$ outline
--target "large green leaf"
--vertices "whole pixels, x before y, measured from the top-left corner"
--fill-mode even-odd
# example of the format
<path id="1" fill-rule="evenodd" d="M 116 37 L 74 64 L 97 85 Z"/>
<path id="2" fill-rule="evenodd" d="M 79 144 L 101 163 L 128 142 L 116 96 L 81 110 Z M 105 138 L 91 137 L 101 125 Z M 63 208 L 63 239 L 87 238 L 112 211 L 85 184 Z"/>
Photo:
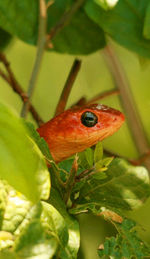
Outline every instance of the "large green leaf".
<path id="1" fill-rule="evenodd" d="M 47 143 L 44 139 L 45 138 L 41 138 L 39 134 L 36 130 L 33 124 L 29 122 L 25 122 L 25 124 L 30 134 L 30 135 L 35 142 L 38 146 L 42 153 L 45 157 L 45 159 L 49 160 L 53 160 L 52 156 L 50 152 L 50 150 Z"/>
<path id="2" fill-rule="evenodd" d="M 19 255 L 19 258 L 26 258 L 43 259 L 48 259 L 53 258 L 55 251 L 56 253 L 57 246 L 57 242 L 55 238 L 52 235 L 48 237 L 46 235 L 45 230 L 42 225 L 40 221 L 41 220 L 35 219 L 34 221 L 30 222 L 28 226 L 24 231 L 19 240 L 19 242 L 20 246 L 17 247 L 16 250 L 17 255 Z"/>
<path id="3" fill-rule="evenodd" d="M 16 239 L 14 249 L 17 254 L 22 258 L 43 258 L 48 259 L 53 257 L 57 249 L 62 249 L 67 245 L 68 239 L 68 232 L 66 224 L 63 218 L 57 210 L 51 205 L 45 202 L 37 204 L 27 216 L 23 223 L 20 227 L 18 238 Z"/>
<path id="4" fill-rule="evenodd" d="M 142 56 L 150 58 L 150 40 L 145 39 L 143 35 L 143 30 L 145 14 L 150 0 L 144 0 L 140 1 L 134 0 L 119 0 L 116 6 L 112 10 L 106 11 L 100 7 L 93 1 L 87 0 L 85 7 L 86 12 L 91 19 L 95 22 L 109 35 L 116 41 L 123 46 L 135 52 L 136 52 Z"/>
<path id="5" fill-rule="evenodd" d="M 43 201 L 38 203 L 33 206 L 24 196 L 17 192 L 7 184 L 5 182 L 1 182 L 1 188 L 6 191 L 7 195 L 6 196 L 5 210 L 3 214 L 1 227 L 0 232 L 0 254 L 1 258 L 9 252 L 8 255 L 16 256 L 16 258 L 43 258 L 47 259 L 52 258 L 56 251 L 60 253 L 64 250 L 68 243 L 68 230 L 67 225 L 64 219 L 56 209 L 51 205 Z"/>
<path id="6" fill-rule="evenodd" d="M 21 119 L 16 116 L 10 109 L 1 104 L 0 105 L 0 160 L 0 177 L 5 180 L 17 190 L 21 192 L 33 202 L 37 201 L 41 198 L 43 199 L 47 199 L 49 195 L 50 188 L 50 184 L 49 173 L 47 169 L 44 157 L 41 152 L 37 146 L 28 134 L 28 132 Z"/>
<path id="7" fill-rule="evenodd" d="M 4 0 L 6 1 L 1 0 L 0 3 L 0 26 L 8 32 L 13 35 L 17 36 L 21 39 L 30 42 L 36 41 L 37 33 L 36 34 L 37 29 L 38 17 L 38 1 L 32 1 L 26 0 L 22 1 L 16 0 L 10 1 L 12 0 Z"/>
<path id="8" fill-rule="evenodd" d="M 106 43 L 105 44 L 105 39 L 104 34 L 101 28 L 91 20 L 87 16 L 81 8 L 75 15 L 74 15 L 70 23 L 66 26 L 64 28 L 59 34 L 57 34 L 53 41 L 54 46 L 54 50 L 58 51 L 58 52 L 74 54 L 88 54 L 104 47 Z"/>
<path id="9" fill-rule="evenodd" d="M 90 176 L 82 183 L 84 184 L 79 186 L 79 190 L 75 185 L 73 192 L 74 192 L 74 199 L 72 196 L 72 200 L 74 204 L 74 208 L 69 211 L 72 213 L 78 213 L 89 209 L 96 213 L 103 207 L 114 209 L 130 210 L 141 206 L 150 194 L 149 178 L 147 170 L 143 167 L 136 167 L 129 165 L 126 161 L 122 159 L 116 158 L 111 163 L 108 169 L 109 170 L 105 171 L 106 178 L 100 177 L 99 179 L 94 177 L 94 174 Z M 78 197 L 76 200 L 76 196 Z M 101 172 L 98 173 L 101 174 Z"/>
<path id="10" fill-rule="evenodd" d="M 31 202 L 27 200 L 24 196 L 19 193 L 5 182 L 6 181 L 0 181 L 1 190 L 1 194 L 5 194 L 4 196 L 0 195 L 0 201 L 2 205 L 3 203 L 3 209 L 2 207 L 0 208 L 1 212 L 1 218 L 0 237 L 1 235 L 0 242 L 0 251 L 4 251 L 4 249 L 11 247 L 14 245 L 15 236 L 20 234 L 20 226 L 24 220 L 26 216 L 30 211 L 32 207 Z"/>
<path id="11" fill-rule="evenodd" d="M 72 18 L 69 24 L 65 26 L 60 33 L 56 35 L 55 39 L 53 41 L 53 50 L 60 52 L 64 52 L 74 54 L 87 54 L 95 51 L 105 46 L 105 41 L 104 34 L 101 28 L 91 20 L 88 17 L 85 13 L 83 9 L 80 9 Z M 38 5 L 38 1 L 22 0 L 23 1 L 17 0 L 6 0 L 4 1 L 0 0 L 0 26 L 8 32 L 13 35 L 15 35 L 24 41 L 31 44 L 36 44 L 37 40 L 38 28 L 38 18 L 39 14 Z M 69 0 L 55 0 L 52 6 L 48 10 L 47 29 L 48 34 L 51 29 L 60 19 L 64 13 L 74 2 Z"/>
<path id="12" fill-rule="evenodd" d="M 7 195 L 5 195 L 6 197 L 5 196 L 6 203 L 5 201 L 4 211 L 3 215 L 1 219 L 2 220 L 1 229 L 3 231 L 11 232 L 12 233 L 17 229 L 24 219 L 25 215 L 27 214 L 31 207 L 31 202 L 29 201 L 22 195 L 16 191 L 11 187 L 7 184 L 1 181 L 0 182 L 3 193 L 5 191 Z"/>
<path id="13" fill-rule="evenodd" d="M 67 213 L 65 204 L 64 203 L 59 194 L 56 190 L 52 188 L 51 190 L 51 194 L 49 202 L 56 208 L 63 217 L 64 218 L 68 228 L 69 234 L 69 236 L 68 245 L 60 251 L 60 258 L 63 259 L 76 259 L 77 257 L 77 253 L 79 248 L 80 242 L 80 238 L 79 225 L 76 219 Z"/>

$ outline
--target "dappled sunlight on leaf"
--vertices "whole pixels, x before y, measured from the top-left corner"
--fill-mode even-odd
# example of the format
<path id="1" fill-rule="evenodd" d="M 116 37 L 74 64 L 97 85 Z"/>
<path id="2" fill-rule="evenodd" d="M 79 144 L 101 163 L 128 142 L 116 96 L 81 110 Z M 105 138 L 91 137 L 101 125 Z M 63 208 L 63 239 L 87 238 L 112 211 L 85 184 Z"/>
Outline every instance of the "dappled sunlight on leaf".
<path id="1" fill-rule="evenodd" d="M 74 192 L 78 191 L 79 193 L 76 200 L 73 201 L 75 207 L 70 210 L 71 213 L 78 213 L 90 208 L 97 207 L 100 209 L 101 205 L 103 207 L 121 210 L 131 210 L 137 208 L 142 205 L 145 200 L 149 197 L 150 193 L 150 189 L 148 171 L 143 167 L 136 167 L 132 166 L 123 159 L 115 158 L 111 163 L 107 171 L 105 172 L 107 177 L 105 178 L 96 178 L 95 180 L 94 174 L 90 176 L 84 184 L 80 186 L 80 189 L 74 189 Z"/>
<path id="2" fill-rule="evenodd" d="M 32 201 L 35 202 L 41 198 L 46 200 L 49 196 L 50 188 L 50 180 L 49 173 L 47 169 L 44 157 L 38 147 L 28 134 L 28 132 L 21 119 L 14 114 L 9 108 L 4 106 L 5 105 L 0 104 L 0 122 L 1 126 L 0 133 L 0 174 L 1 178 L 7 180 L 9 184 L 22 193 Z"/>

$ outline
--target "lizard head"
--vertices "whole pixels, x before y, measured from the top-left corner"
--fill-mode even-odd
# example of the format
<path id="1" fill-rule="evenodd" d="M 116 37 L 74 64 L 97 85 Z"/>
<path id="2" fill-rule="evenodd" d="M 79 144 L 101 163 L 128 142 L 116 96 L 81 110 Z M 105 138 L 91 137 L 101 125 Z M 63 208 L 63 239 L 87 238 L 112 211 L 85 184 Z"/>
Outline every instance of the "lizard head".
<path id="1" fill-rule="evenodd" d="M 52 155 L 54 159 L 58 162 L 78 152 L 80 152 L 89 147 L 93 145 L 116 132 L 121 126 L 124 121 L 124 115 L 119 111 L 101 104 L 94 104 L 79 108 L 70 109 L 63 112 L 51 120 L 44 124 L 37 130 L 41 136 L 46 140 L 49 146 Z"/>

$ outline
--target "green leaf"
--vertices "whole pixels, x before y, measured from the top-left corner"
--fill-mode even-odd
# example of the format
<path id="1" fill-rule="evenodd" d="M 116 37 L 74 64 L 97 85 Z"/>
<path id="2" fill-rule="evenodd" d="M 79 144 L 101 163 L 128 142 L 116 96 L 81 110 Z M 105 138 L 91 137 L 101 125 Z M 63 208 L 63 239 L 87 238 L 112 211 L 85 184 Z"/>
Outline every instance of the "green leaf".
<path id="1" fill-rule="evenodd" d="M 61 215 L 52 205 L 45 202 L 42 202 L 43 211 L 42 212 L 41 218 L 44 225 L 48 228 L 51 233 L 56 232 L 52 235 L 57 236 L 57 241 L 59 238 L 59 244 L 62 249 L 67 245 L 69 236 L 68 233 L 68 231 L 66 223 L 64 219 Z"/>
<path id="2" fill-rule="evenodd" d="M 114 7 L 118 1 L 119 0 L 94 0 L 94 2 L 101 6 L 103 9 L 108 10 Z"/>
<path id="3" fill-rule="evenodd" d="M 74 205 L 74 209 L 70 209 L 70 213 L 78 213 L 89 209 L 93 211 L 100 210 L 101 207 L 105 207 L 109 209 L 124 210 L 131 210 L 137 208 L 142 205 L 145 200 L 149 197 L 150 193 L 149 177 L 147 170 L 143 167 L 136 167 L 132 166 L 122 159 L 117 158 L 113 160 L 108 169 L 105 173 L 107 177 L 103 179 L 95 179 L 94 175 L 91 175 L 87 180 L 83 186 L 81 186 L 78 196 L 78 198 L 73 201 Z"/>
<path id="4" fill-rule="evenodd" d="M 12 36 L 7 32 L 0 28 L 0 50 L 2 51 L 10 42 L 12 38 Z"/>
<path id="5" fill-rule="evenodd" d="M 29 137 L 28 132 L 21 119 L 16 116 L 10 109 L 1 104 L 0 105 L 0 160 L 0 178 L 7 180 L 8 183 L 23 194 L 30 200 L 34 202 L 38 201 L 40 198 L 47 199 L 49 195 L 50 188 L 50 184 L 49 173 L 47 169 L 44 157 L 37 146 L 31 138 Z"/>
<path id="6" fill-rule="evenodd" d="M 30 135 L 36 143 L 41 151 L 45 157 L 46 158 L 49 160 L 53 160 L 52 156 L 50 152 L 50 150 L 47 143 L 44 139 L 45 138 L 41 138 L 39 134 L 36 130 L 33 124 L 29 122 L 25 122 L 25 124 L 27 127 L 28 131 Z"/>
<path id="7" fill-rule="evenodd" d="M 76 13 L 65 27 L 56 36 L 53 40 L 53 50 L 63 53 L 78 54 L 88 54 L 97 50 L 104 47 L 106 43 L 105 40 L 104 34 L 101 28 L 90 19 L 88 17 L 85 13 L 83 9 L 79 9 Z M 38 24 L 39 10 L 38 5 L 38 1 L 34 1 L 26 0 L 20 2 L 20 0 L 6 0 L 4 1 L 0 1 L 0 26 L 9 33 L 18 37 L 24 41 L 30 44 L 37 44 Z M 48 9 L 47 16 L 48 16 L 47 23 L 47 32 L 49 33 L 52 27 L 56 25 L 64 13 L 70 8 L 74 1 L 67 0 L 55 0 L 52 6 Z"/>
<path id="8" fill-rule="evenodd" d="M 66 223 L 64 219 L 56 209 L 51 205 L 45 202 L 40 202 L 34 206 L 22 196 L 17 194 L 14 189 L 13 189 L 7 185 L 8 193 L 8 202 L 5 209 L 5 213 L 3 219 L 2 229 L 0 232 L 0 250 L 4 251 L 9 248 L 12 250 L 9 251 L 14 251 L 16 256 L 20 258 L 27 258 L 31 257 L 36 258 L 52 258 L 58 248 L 60 252 L 67 246 L 68 242 L 68 229 Z"/>
<path id="9" fill-rule="evenodd" d="M 52 258 L 56 250 L 57 246 L 57 242 L 55 239 L 55 237 L 51 236 L 52 235 L 47 236 L 45 229 L 40 220 L 40 215 L 41 213 L 35 217 L 32 216 L 29 222 L 27 221 L 25 225 L 17 239 L 15 240 L 15 244 L 14 249 L 17 254 L 20 258 L 27 258 L 31 257 L 36 258 L 45 258 L 47 259 Z"/>
<path id="10" fill-rule="evenodd" d="M 81 167 L 83 169 L 91 169 L 89 168 L 93 167 L 94 161 L 94 152 L 92 148 L 87 148 L 85 151 L 78 153 L 79 159 L 79 167 Z"/>
<path id="11" fill-rule="evenodd" d="M 143 34 L 146 39 L 150 39 L 150 3 L 149 3 L 147 8 L 146 11 L 145 17 L 144 21 Z"/>
<path id="12" fill-rule="evenodd" d="M 17 36 L 21 39 L 30 42 L 28 43 L 35 42 L 36 42 L 37 36 L 38 13 L 38 2 L 36 1 L 28 1 L 30 0 L 25 1 L 13 0 L 14 1 L 8 0 L 4 0 L 6 1 L 0 1 L 0 17 L 1 17 L 0 21 L 0 25 L 1 27 L 12 35 L 16 35 Z"/>
<path id="13" fill-rule="evenodd" d="M 95 148 L 94 155 L 94 163 L 95 163 L 102 159 L 103 157 L 103 147 L 101 142 L 98 142 Z"/>
<path id="14" fill-rule="evenodd" d="M 113 161 L 114 157 L 107 157 L 103 159 L 102 162 L 103 166 L 108 167 L 112 161 Z"/>
<path id="15" fill-rule="evenodd" d="M 96 163 L 95 164 L 95 170 L 99 172 L 106 171 L 108 168 L 109 164 L 113 161 L 114 157 L 106 157 L 108 158 L 103 158 L 105 159 L 100 160 Z"/>
<path id="16" fill-rule="evenodd" d="M 89 167 L 91 168 L 93 166 L 94 158 L 94 153 L 92 149 L 91 148 L 87 148 L 84 152 L 85 152 L 85 156 Z"/>
<path id="17" fill-rule="evenodd" d="M 22 258 L 27 258 L 35 256 L 35 258 L 53 258 L 53 256 L 56 252 L 57 249 L 64 249 L 67 244 L 68 240 L 68 232 L 66 224 L 63 218 L 57 210 L 51 205 L 43 201 L 40 205 L 35 206 L 34 211 L 32 211 L 27 215 L 25 223 L 21 228 L 19 236 L 16 240 L 14 249 L 17 254 Z"/>
<path id="18" fill-rule="evenodd" d="M 89 164 L 88 163 L 85 155 L 85 151 L 78 153 L 79 159 L 79 165 L 82 169 L 86 169 L 89 168 Z"/>
<path id="19" fill-rule="evenodd" d="M 99 173 L 95 173 L 93 176 L 94 179 L 98 179 L 99 180 L 107 178 L 107 175 L 103 172 L 97 172 Z"/>
<path id="20" fill-rule="evenodd" d="M 135 1 L 137 0 L 119 0 L 115 7 L 112 10 L 106 11 L 98 6 L 94 1 L 88 0 L 86 4 L 85 3 L 85 8 L 87 15 L 103 29 L 105 33 L 112 37 L 116 42 L 132 51 L 136 52 L 140 55 L 145 57 L 150 58 L 150 40 L 146 40 L 142 35 L 144 23 L 144 17 L 150 0 Z"/>
<path id="21" fill-rule="evenodd" d="M 119 233 L 118 233 L 116 237 L 107 238 L 104 244 L 105 245 L 100 245 L 98 252 L 98 253 L 101 259 L 102 256 L 111 256 L 114 258 L 119 259 L 126 258 L 130 258 L 134 257 L 138 259 L 141 259 L 150 255 L 150 247 L 149 247 L 139 238 L 135 229 L 136 224 L 135 223 L 135 222 L 128 219 L 126 219 L 120 224 L 114 223 Z"/>
<path id="22" fill-rule="evenodd" d="M 36 219 L 33 221 L 29 223 L 27 230 L 26 228 L 24 232 L 21 236 L 19 240 L 20 244 L 21 244 L 19 248 L 18 246 L 16 249 L 17 256 L 18 254 L 20 258 L 37 258 L 41 259 L 43 258 L 48 259 L 53 258 L 54 253 L 55 254 L 57 247 L 57 243 L 56 239 L 52 236 L 47 237 L 43 227 L 40 221 L 41 220 Z"/>
<path id="23" fill-rule="evenodd" d="M 75 54 L 83 54 L 81 55 L 89 54 L 96 51 L 101 49 L 102 48 L 106 45 L 105 38 L 104 34 L 101 28 L 91 20 L 89 18 L 85 13 L 83 9 L 80 9 L 72 18 L 72 19 L 68 25 L 63 28 L 56 36 L 52 41 L 54 45 L 54 50 L 58 52 L 64 53 Z"/>
<path id="24" fill-rule="evenodd" d="M 6 200 L 4 213 L 2 219 L 2 223 L 1 230 L 13 233 L 20 225 L 24 219 L 25 215 L 28 213 L 31 208 L 31 202 L 26 199 L 26 198 L 11 187 L 9 185 L 3 184 L 3 189 L 7 194 Z M 3 182 L 1 180 L 1 186 Z"/>
<path id="25" fill-rule="evenodd" d="M 31 208 L 31 202 L 30 202 L 22 195 L 16 191 L 6 183 L 4 181 L 0 181 L 1 190 L 1 194 L 5 193 L 3 205 L 3 214 L 1 214 L 1 218 L 0 239 L 0 251 L 13 246 L 14 245 L 14 241 L 15 233 L 19 234 L 20 233 L 19 228 L 20 230 L 20 226 L 24 220 L 25 216 L 27 215 Z M 2 200 L 3 198 L 0 194 L 0 199 Z"/>
<path id="26" fill-rule="evenodd" d="M 67 213 L 66 208 L 66 206 L 61 198 L 59 194 L 56 190 L 52 188 L 51 190 L 51 194 L 49 202 L 56 208 L 63 217 L 64 218 L 68 228 L 69 234 L 69 238 L 68 243 L 65 249 L 62 249 L 60 252 L 60 258 L 63 259 L 75 259 L 77 258 L 77 254 L 80 244 L 80 238 L 79 225 L 76 219 Z"/>

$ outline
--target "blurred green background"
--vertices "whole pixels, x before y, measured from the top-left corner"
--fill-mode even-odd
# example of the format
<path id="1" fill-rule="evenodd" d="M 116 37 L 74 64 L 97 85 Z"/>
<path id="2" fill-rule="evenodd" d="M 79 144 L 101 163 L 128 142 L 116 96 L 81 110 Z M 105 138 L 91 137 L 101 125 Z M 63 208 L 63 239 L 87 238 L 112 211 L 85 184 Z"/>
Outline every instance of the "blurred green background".
<path id="1" fill-rule="evenodd" d="M 69 71 L 74 60 L 74 56 L 58 54 L 51 52 L 46 52 L 44 57 L 33 98 L 33 103 L 36 108 L 43 119 L 46 121 L 53 117 L 54 111 Z M 113 43 L 115 50 L 121 61 L 127 74 L 136 103 L 143 122 L 143 123 L 148 140 L 150 141 L 150 134 L 149 130 L 150 126 L 150 118 L 149 114 L 150 108 L 150 67 L 148 62 L 142 63 L 136 55 L 128 51 Z M 77 101 L 80 97 L 85 96 L 89 99 L 99 93 L 111 89 L 115 87 L 109 71 L 100 52 L 84 57 L 77 57 L 82 59 L 82 66 L 70 96 L 67 106 Z M 96 250 L 98 248 L 99 244 L 103 242 L 105 237 L 116 233 L 113 227 L 102 219 L 91 215 L 80 215 L 78 218 L 80 223 L 81 233 L 81 240 L 80 259 L 94 259 L 98 258 Z M 12 69 L 17 79 L 24 89 L 27 89 L 28 84 L 34 61 L 36 52 L 36 48 L 28 45 L 18 40 L 14 40 L 11 44 L 5 51 L 7 57 L 11 64 Z M 131 158 L 137 158 L 138 154 L 126 124 L 124 124 L 120 130 L 112 136 L 103 142 L 105 147 L 110 150 Z M 143 228 L 139 227 L 140 234 L 146 241 L 150 243 L 150 198 L 141 208 L 129 214 L 128 215 L 137 221 Z M 16 93 L 0 78 L 0 99 L 11 106 L 19 113 L 21 112 L 22 102 Z M 120 103 L 119 97 L 115 96 L 111 96 L 104 99 L 102 103 L 122 110 Z M 27 119 L 32 120 L 31 115 Z"/>

